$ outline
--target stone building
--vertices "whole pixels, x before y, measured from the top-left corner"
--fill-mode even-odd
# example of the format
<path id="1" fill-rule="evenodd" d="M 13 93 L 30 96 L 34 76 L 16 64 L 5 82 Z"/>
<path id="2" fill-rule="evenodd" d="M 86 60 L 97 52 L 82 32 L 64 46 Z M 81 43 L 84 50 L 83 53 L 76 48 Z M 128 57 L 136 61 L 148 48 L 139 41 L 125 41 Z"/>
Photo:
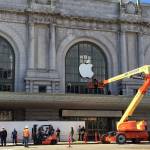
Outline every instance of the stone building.
<path id="1" fill-rule="evenodd" d="M 0 104 L 1 102 L 0 120 L 85 120 L 87 124 L 87 128 L 93 130 L 97 128 L 101 131 L 106 130 L 114 129 L 116 120 L 120 118 L 123 112 L 131 98 L 137 91 L 142 81 L 128 79 L 108 85 L 103 91 L 93 89 L 88 87 L 90 80 L 82 78 L 79 73 L 79 65 L 88 61 L 93 64 L 94 78 L 99 81 L 128 71 L 150 63 L 150 5 L 146 4 L 141 4 L 125 0 L 119 2 L 114 0 L 81 0 L 5 0 L 0 0 L 0 91 L 10 91 L 10 93 L 4 92 L 0 93 Z M 134 116 L 144 119 L 150 119 L 148 112 L 150 105 L 146 97 L 143 102 L 139 107 Z M 112 96 L 107 96 L 109 90 Z M 119 94 L 124 96 L 118 96 Z"/>

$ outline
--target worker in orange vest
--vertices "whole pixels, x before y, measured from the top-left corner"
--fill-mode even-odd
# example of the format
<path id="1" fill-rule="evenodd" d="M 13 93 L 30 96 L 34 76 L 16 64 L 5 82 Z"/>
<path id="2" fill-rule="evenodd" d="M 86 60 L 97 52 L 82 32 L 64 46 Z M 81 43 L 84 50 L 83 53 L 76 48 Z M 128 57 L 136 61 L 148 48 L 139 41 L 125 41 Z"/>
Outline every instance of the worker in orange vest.
<path id="1" fill-rule="evenodd" d="M 24 130 L 23 131 L 23 142 L 25 147 L 28 147 L 29 138 L 30 136 L 30 132 L 28 128 L 28 126 L 25 126 Z"/>

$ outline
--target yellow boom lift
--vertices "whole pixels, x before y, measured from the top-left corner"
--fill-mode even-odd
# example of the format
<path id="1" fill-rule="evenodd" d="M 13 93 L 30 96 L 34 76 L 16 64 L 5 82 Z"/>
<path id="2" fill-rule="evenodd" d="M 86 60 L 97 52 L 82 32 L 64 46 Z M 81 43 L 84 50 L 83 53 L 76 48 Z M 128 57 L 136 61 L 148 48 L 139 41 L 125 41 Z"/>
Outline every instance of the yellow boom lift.
<path id="1" fill-rule="evenodd" d="M 141 73 L 145 80 L 143 84 L 140 88 L 139 88 L 137 93 L 127 108 L 125 112 L 118 123 L 117 124 L 117 131 L 115 132 L 109 132 L 106 134 L 102 136 L 102 143 L 109 143 L 116 142 L 120 144 L 123 144 L 127 141 L 125 140 L 130 140 L 134 143 L 137 143 L 141 141 L 146 141 L 149 139 L 149 135 L 147 129 L 147 122 L 143 120 L 141 121 L 131 120 L 129 122 L 128 117 L 132 115 L 134 111 L 141 101 L 147 90 L 150 85 L 150 65 L 145 65 L 141 67 L 133 70 L 116 76 L 106 80 L 102 81 L 103 82 L 99 84 L 104 86 L 108 84 L 116 81 L 121 80 L 125 78 L 130 78 L 136 75 L 141 75 Z"/>

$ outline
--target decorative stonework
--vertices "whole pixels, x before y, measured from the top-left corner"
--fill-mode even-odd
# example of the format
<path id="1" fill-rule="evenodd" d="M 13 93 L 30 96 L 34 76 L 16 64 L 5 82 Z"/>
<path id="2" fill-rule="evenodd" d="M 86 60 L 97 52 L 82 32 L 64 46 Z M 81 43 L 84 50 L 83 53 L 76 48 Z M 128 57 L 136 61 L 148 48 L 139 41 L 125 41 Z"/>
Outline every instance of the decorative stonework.
<path id="1" fill-rule="evenodd" d="M 130 2 L 126 4 L 126 13 L 131 14 L 136 14 L 138 10 L 137 9 L 137 5 L 134 3 L 130 1 Z"/>
<path id="2" fill-rule="evenodd" d="M 62 26 L 72 28 L 84 29 L 99 30 L 107 30 L 114 31 L 118 30 L 118 25 L 123 24 L 128 24 L 130 27 L 132 23 L 134 27 L 135 26 L 134 24 L 142 25 L 146 26 L 150 26 L 149 20 L 144 21 L 144 23 L 141 22 L 145 19 L 141 18 L 140 9 L 136 4 L 132 2 L 124 3 L 120 6 L 121 11 L 120 12 L 120 18 L 95 18 L 76 16 L 68 16 L 61 14 L 59 9 L 57 9 L 57 13 L 54 8 L 52 11 L 50 4 L 54 6 L 56 5 L 56 0 L 50 0 L 52 1 L 46 0 L 34 0 L 31 5 L 31 9 L 27 9 L 21 12 L 16 9 L 17 10 L 9 11 L 5 10 L 0 10 L 0 20 L 2 21 L 20 23 L 32 22 L 38 24 L 48 24 L 53 23 L 57 25 L 58 26 Z M 37 5 L 37 10 L 36 8 Z"/>
<path id="3" fill-rule="evenodd" d="M 41 14 L 42 15 L 32 14 L 34 15 L 30 15 L 29 18 L 29 22 L 32 22 L 38 24 L 49 24 L 53 22 L 54 22 L 54 17 L 53 16 Z"/>
<path id="4" fill-rule="evenodd" d="M 118 33 L 124 32 L 124 35 L 129 32 L 133 32 L 133 34 L 138 35 L 137 33 L 150 34 L 150 18 L 143 18 L 140 12 L 140 8 L 135 3 L 131 2 L 124 3 L 120 7 L 120 15 L 118 10 L 115 17 L 115 15 L 111 18 L 112 15 L 110 14 L 102 16 L 96 16 L 97 14 L 89 16 L 86 13 L 84 17 L 85 9 L 82 15 L 74 13 L 74 14 L 68 12 L 73 8 L 65 11 L 61 8 L 61 4 L 57 5 L 59 1 L 54 0 L 48 1 L 50 0 L 32 0 L 31 5 L 26 6 L 26 9 L 0 9 L 0 21 L 4 23 L 10 23 L 10 28 L 12 23 L 16 23 L 16 26 L 13 27 L 17 32 L 26 38 L 26 32 L 31 25 L 36 26 L 43 26 L 48 29 L 35 30 L 43 33 L 42 38 L 46 35 L 46 39 L 43 43 L 48 45 L 49 49 L 45 47 L 45 52 L 50 52 L 51 48 L 51 45 L 55 45 L 53 53 L 57 51 L 62 41 L 60 41 L 68 36 L 70 39 L 74 36 L 78 37 L 82 36 L 86 36 L 91 37 L 94 32 L 98 35 L 92 36 L 96 39 L 103 41 L 102 40 L 101 34 L 103 34 L 107 37 L 109 31 L 113 44 L 117 47 L 115 39 L 118 35 Z M 27 74 L 26 79 L 26 91 L 32 91 L 37 92 L 40 85 L 43 84 L 47 86 L 47 92 L 55 92 L 60 89 L 60 85 L 61 73 L 59 78 L 58 73 L 50 72 L 50 70 L 55 70 L 48 66 L 52 66 L 57 61 L 49 58 L 54 58 L 52 54 L 48 54 L 46 63 L 48 59 L 47 67 L 48 71 L 43 73 L 42 70 L 36 70 L 34 67 L 30 75 L 28 72 L 30 70 L 26 70 Z M 57 34 L 53 39 L 57 38 L 56 45 L 50 43 L 50 39 L 52 39 L 50 27 L 51 25 L 55 26 L 54 30 L 56 31 L 61 28 L 66 30 L 65 31 Z M 115 9 L 119 10 L 119 6 L 115 6 L 114 10 Z M 32 46 L 37 44 L 33 42 Z M 63 85 L 61 85 L 61 90 L 65 90 L 62 89 Z M 19 27 L 21 27 L 19 31 L 18 30 Z M 34 29 L 31 31 L 34 33 Z M 73 7 L 71 4 L 70 2 L 70 6 Z M 111 8 L 113 9 L 114 4 Z M 30 53 L 26 52 L 31 56 Z M 24 44 L 29 44 L 28 42 Z M 57 66 L 56 68 L 55 72 L 57 70 Z M 54 78 L 57 76 L 57 79 Z M 123 38 L 125 39 L 125 35 Z M 33 56 L 36 57 L 36 55 Z"/>
<path id="5" fill-rule="evenodd" d="M 150 25 L 149 20 L 142 22 L 141 17 L 140 15 L 130 14 L 122 14 L 121 18 L 117 20 L 102 20 L 86 18 L 76 17 L 62 16 L 58 14 L 48 14 L 27 12 L 21 13 L 10 13 L 5 11 L 0 11 L 0 21 L 10 22 L 19 23 L 24 23 L 29 22 L 27 23 L 44 24 L 48 24 L 46 25 L 53 23 L 57 25 L 55 26 L 79 29 L 96 30 L 116 31 L 119 30 L 119 26 L 117 25 L 123 24 L 127 27 L 126 28 L 125 30 L 129 31 L 138 32 L 140 31 L 141 26 L 143 26 L 143 28 L 146 33 L 150 33 Z M 133 21 L 135 22 L 132 23 L 132 21 Z M 131 21 L 131 22 L 127 22 L 130 21 Z"/>
<path id="6" fill-rule="evenodd" d="M 26 91 L 27 92 L 34 93 L 38 93 L 39 91 L 39 86 L 43 85 L 46 86 L 46 92 L 49 93 L 59 93 L 60 91 L 60 80 L 58 76 L 58 73 L 54 71 L 47 70 L 43 70 L 37 69 L 39 70 L 33 69 L 35 70 L 29 70 L 27 71 L 27 75 L 25 79 Z"/>
<path id="7" fill-rule="evenodd" d="M 51 0 L 35 0 L 35 3 L 42 4 L 52 5 L 51 4 Z"/>
<path id="8" fill-rule="evenodd" d="M 4 12 L 0 12 L 0 21 L 10 22 L 15 23 L 25 23 L 27 18 L 26 15 L 21 13 L 21 14 L 14 13 Z"/>
<path id="9" fill-rule="evenodd" d="M 31 93 L 39 93 L 39 86 L 44 85 L 42 86 L 46 86 L 46 93 L 58 93 L 62 92 L 60 90 L 60 85 L 59 81 L 56 81 L 52 79 L 50 80 L 46 80 L 32 79 L 27 79 L 26 82 L 26 92 Z"/>
<path id="10" fill-rule="evenodd" d="M 56 0 L 36 0 L 32 2 L 31 5 L 31 10 L 37 12 L 42 12 L 49 13 L 55 11 L 56 5 Z"/>
<path id="11" fill-rule="evenodd" d="M 126 21 L 133 22 L 133 20 L 136 22 L 140 22 L 141 20 L 141 9 L 139 5 L 140 4 L 137 4 L 132 1 L 126 1 L 128 2 L 121 3 L 120 8 L 120 19 Z"/>

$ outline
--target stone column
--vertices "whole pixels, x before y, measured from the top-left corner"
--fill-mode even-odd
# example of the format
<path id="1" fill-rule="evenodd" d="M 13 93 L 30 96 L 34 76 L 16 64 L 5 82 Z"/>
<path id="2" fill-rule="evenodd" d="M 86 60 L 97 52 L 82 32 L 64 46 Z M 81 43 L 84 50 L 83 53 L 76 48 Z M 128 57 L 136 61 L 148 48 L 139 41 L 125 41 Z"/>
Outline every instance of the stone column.
<path id="1" fill-rule="evenodd" d="M 124 73 L 128 71 L 128 67 L 127 63 L 128 65 L 127 59 L 128 55 L 127 57 L 127 48 L 126 43 L 127 45 L 126 40 L 126 35 L 125 31 L 121 31 L 120 36 L 120 44 L 121 52 L 120 50 L 121 56 L 120 54 L 121 58 L 121 63 L 120 61 L 121 65 L 121 72 Z"/>
<path id="2" fill-rule="evenodd" d="M 32 8 L 31 7 L 32 0 L 27 0 L 28 8 Z"/>
<path id="3" fill-rule="evenodd" d="M 51 6 L 52 12 L 56 7 L 56 0 L 51 0 Z"/>
<path id="4" fill-rule="evenodd" d="M 30 81 L 30 86 L 29 84 L 30 88 L 30 93 L 34 92 L 33 91 L 33 81 Z"/>
<path id="5" fill-rule="evenodd" d="M 34 56 L 35 58 L 34 53 L 34 46 L 35 42 L 34 35 L 34 24 L 33 23 L 29 23 L 29 34 L 28 41 L 29 39 L 28 45 L 29 43 L 28 56 L 28 69 L 34 69 Z"/>
<path id="6" fill-rule="evenodd" d="M 143 42 L 143 34 L 142 33 L 138 33 L 137 37 L 138 35 L 138 42 L 137 40 L 138 44 L 138 53 L 139 59 L 138 57 L 139 61 L 139 66 L 143 66 L 144 64 L 144 55 Z"/>
<path id="7" fill-rule="evenodd" d="M 55 25 L 54 24 L 50 24 L 50 39 L 49 54 L 49 62 L 50 70 L 56 70 L 56 52 L 55 43 L 56 45 L 55 38 Z"/>

